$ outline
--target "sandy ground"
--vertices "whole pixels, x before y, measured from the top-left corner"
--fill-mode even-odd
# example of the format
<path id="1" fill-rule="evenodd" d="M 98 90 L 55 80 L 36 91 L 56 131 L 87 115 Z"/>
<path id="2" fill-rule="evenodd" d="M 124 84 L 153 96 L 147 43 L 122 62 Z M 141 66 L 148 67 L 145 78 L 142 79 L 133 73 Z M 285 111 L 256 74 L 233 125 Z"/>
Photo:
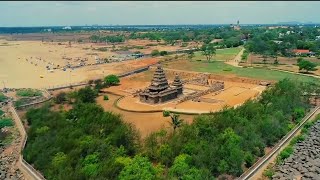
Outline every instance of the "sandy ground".
<path id="1" fill-rule="evenodd" d="M 57 69 L 52 72 L 46 71 L 46 63 L 52 62 L 56 65 L 60 64 L 61 67 L 67 61 L 61 58 L 64 56 L 75 59 L 77 57 L 87 57 L 90 62 L 96 61 L 94 55 L 89 55 L 91 50 L 84 50 L 81 44 L 73 45 L 69 48 L 66 48 L 66 45 L 57 45 L 57 43 L 44 43 L 36 41 L 7 41 L 1 40 L 0 45 L 0 77 L 1 87 L 4 86 L 12 88 L 21 88 L 25 87 L 36 88 L 45 88 L 60 85 L 78 82 L 99 78 L 109 74 L 121 73 L 150 64 L 158 60 L 152 58 L 141 60 L 133 60 L 121 62 L 89 66 L 73 69 L 75 70 L 68 69 L 65 71 Z M 36 59 L 41 57 L 42 60 Z"/>
<path id="2" fill-rule="evenodd" d="M 143 138 L 144 138 L 149 134 L 163 128 L 170 130 L 172 129 L 171 125 L 170 124 L 170 118 L 168 117 L 163 117 L 162 112 L 156 113 L 139 113 L 129 112 L 123 111 L 113 106 L 114 101 L 121 97 L 112 94 L 108 94 L 109 99 L 108 101 L 104 101 L 102 96 L 98 97 L 97 99 L 97 103 L 101 105 L 106 111 L 110 111 L 121 114 L 123 118 L 124 121 L 131 124 L 139 130 L 142 139 Z M 181 118 L 187 123 L 191 123 L 193 119 L 194 116 L 190 115 L 181 115 Z"/>

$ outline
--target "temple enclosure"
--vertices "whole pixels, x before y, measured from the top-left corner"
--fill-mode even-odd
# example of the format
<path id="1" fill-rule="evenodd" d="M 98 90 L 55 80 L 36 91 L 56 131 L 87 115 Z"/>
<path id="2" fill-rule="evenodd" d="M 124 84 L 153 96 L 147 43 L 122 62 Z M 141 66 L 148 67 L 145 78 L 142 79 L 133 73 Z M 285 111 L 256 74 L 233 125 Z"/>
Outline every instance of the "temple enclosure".
<path id="1" fill-rule="evenodd" d="M 120 85 L 102 90 L 107 93 L 117 94 L 123 97 L 116 101 L 116 106 L 120 109 L 124 111 L 140 113 L 155 112 L 161 112 L 164 110 L 169 110 L 173 112 L 195 114 L 208 113 L 218 111 L 227 106 L 231 107 L 240 105 L 246 101 L 246 100 L 256 98 L 267 86 L 260 85 L 262 81 L 245 78 L 229 78 L 221 79 L 218 75 L 200 73 L 188 72 L 190 73 L 166 69 L 162 70 L 163 69 L 159 66 L 155 68 L 152 68 L 148 71 L 123 78 Z M 172 97 L 155 102 L 154 97 L 161 98 L 162 92 L 169 94 L 171 93 Z M 182 92 L 178 97 L 175 89 L 176 87 L 183 88 Z M 151 97 L 150 101 L 146 103 L 146 95 Z M 153 93 L 149 91 L 154 91 L 159 88 L 159 93 Z M 155 83 L 159 83 L 157 89 Z M 168 88 L 171 92 L 167 91 Z"/>

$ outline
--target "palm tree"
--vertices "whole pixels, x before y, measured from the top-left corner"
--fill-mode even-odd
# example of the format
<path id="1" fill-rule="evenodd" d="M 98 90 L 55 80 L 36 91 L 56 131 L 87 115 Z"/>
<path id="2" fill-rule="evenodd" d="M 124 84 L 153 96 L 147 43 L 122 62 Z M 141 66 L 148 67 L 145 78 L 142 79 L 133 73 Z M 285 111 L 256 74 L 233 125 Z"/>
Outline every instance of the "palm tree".
<path id="1" fill-rule="evenodd" d="M 181 127 L 181 124 L 182 126 L 184 120 L 182 119 L 180 119 L 180 115 L 179 115 L 175 113 L 171 113 L 168 111 L 163 111 L 163 116 L 166 117 L 170 116 L 171 120 L 170 124 L 172 125 L 174 133 L 175 133 L 176 128 Z"/>

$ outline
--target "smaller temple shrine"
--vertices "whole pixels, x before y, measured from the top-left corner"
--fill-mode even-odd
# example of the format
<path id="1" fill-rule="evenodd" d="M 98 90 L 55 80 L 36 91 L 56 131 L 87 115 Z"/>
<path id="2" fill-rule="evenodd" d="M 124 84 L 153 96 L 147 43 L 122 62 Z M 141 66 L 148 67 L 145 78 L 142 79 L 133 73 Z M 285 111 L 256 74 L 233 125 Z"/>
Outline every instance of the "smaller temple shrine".
<path id="1" fill-rule="evenodd" d="M 176 98 L 183 93 L 183 86 L 181 81 L 178 75 L 176 75 L 173 83 L 172 83 L 170 87 L 169 84 L 167 80 L 164 72 L 160 64 L 159 64 L 155 72 L 150 86 L 148 87 L 139 94 L 141 103 L 142 102 L 153 104 L 162 103 Z"/>

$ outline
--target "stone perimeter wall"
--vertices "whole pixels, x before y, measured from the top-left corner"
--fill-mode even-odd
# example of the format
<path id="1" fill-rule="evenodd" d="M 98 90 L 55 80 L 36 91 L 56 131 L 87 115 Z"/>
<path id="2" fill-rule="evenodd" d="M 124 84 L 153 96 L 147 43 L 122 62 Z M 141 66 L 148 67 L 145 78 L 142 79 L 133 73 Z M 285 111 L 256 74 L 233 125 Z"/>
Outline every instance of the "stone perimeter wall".
<path id="1" fill-rule="evenodd" d="M 191 79 L 196 77 L 200 78 L 203 77 L 220 81 L 226 81 L 243 83 L 254 84 L 259 85 L 259 83 L 264 82 L 268 82 L 272 84 L 273 84 L 277 81 L 265 80 L 261 80 L 249 78 L 241 77 L 227 77 L 222 75 L 207 73 L 193 72 L 189 72 L 171 69 L 163 68 L 167 76 L 168 75 L 173 75 L 178 74 L 181 79 Z"/>

